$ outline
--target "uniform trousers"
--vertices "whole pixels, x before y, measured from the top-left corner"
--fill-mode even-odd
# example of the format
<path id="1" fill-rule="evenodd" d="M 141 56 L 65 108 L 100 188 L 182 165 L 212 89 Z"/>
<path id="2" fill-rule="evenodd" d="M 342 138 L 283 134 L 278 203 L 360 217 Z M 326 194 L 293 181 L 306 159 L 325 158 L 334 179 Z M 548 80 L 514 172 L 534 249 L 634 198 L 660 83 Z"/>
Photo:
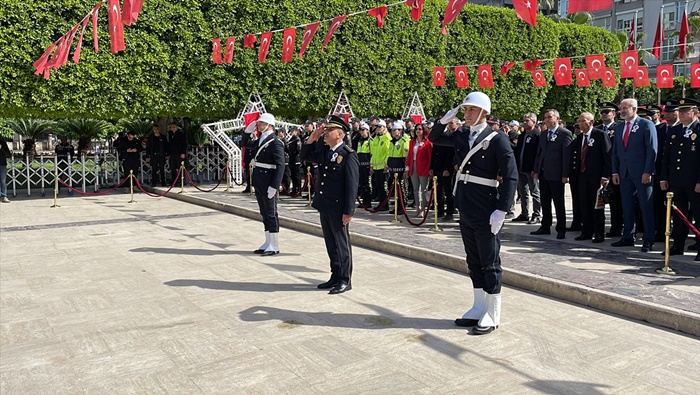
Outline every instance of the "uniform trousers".
<path id="1" fill-rule="evenodd" d="M 160 185 L 165 186 L 166 181 L 165 180 L 165 158 L 159 155 L 152 155 L 150 162 L 151 166 L 151 182 L 154 186 L 158 180 L 162 184 Z"/>
<path id="2" fill-rule="evenodd" d="M 268 199 L 267 194 L 267 188 L 255 188 L 255 195 L 258 203 L 260 214 L 261 214 L 264 226 L 264 230 L 273 233 L 279 233 L 279 224 L 277 208 L 277 199 L 275 195 L 272 199 Z"/>
<path id="3" fill-rule="evenodd" d="M 169 161 L 171 176 L 171 182 L 173 182 L 177 179 L 178 171 L 179 171 L 182 164 L 182 163 L 185 159 L 180 158 L 179 155 L 170 155 Z"/>
<path id="4" fill-rule="evenodd" d="M 370 183 L 369 166 L 365 165 L 359 165 L 359 177 L 358 194 L 363 206 L 367 208 L 371 208 L 371 192 Z"/>
<path id="5" fill-rule="evenodd" d="M 384 171 L 380 169 L 379 170 L 375 169 L 371 176 L 372 188 L 372 192 L 373 196 L 376 196 L 376 200 L 381 204 L 385 200 L 387 192 L 385 184 L 387 180 L 388 173 L 384 173 Z"/>
<path id="6" fill-rule="evenodd" d="M 658 177 L 654 177 L 653 200 L 654 215 L 655 227 L 655 236 L 658 240 L 662 240 L 665 234 L 666 214 L 665 204 L 666 200 L 666 192 L 661 190 L 660 185 L 660 180 L 658 180 Z"/>
<path id="7" fill-rule="evenodd" d="M 301 163 L 290 162 L 288 167 L 290 170 L 290 174 L 292 186 L 292 190 L 295 192 L 299 191 L 301 187 Z"/>
<path id="8" fill-rule="evenodd" d="M 438 196 L 438 216 L 453 215 L 455 210 L 453 190 L 454 182 L 454 178 L 452 174 L 448 176 L 439 175 L 437 188 Z"/>
<path id="9" fill-rule="evenodd" d="M 599 178 L 579 175 L 577 185 L 578 190 L 574 191 L 580 196 L 580 204 L 582 223 L 582 235 L 594 236 L 604 238 L 605 234 L 604 228 L 605 224 L 605 218 L 604 209 L 596 209 L 598 190 L 601 187 Z"/>
<path id="10" fill-rule="evenodd" d="M 642 184 L 641 177 L 634 177 L 629 176 L 621 179 L 620 186 L 621 197 L 623 208 L 623 223 L 624 225 L 622 239 L 634 239 L 636 213 L 634 199 L 635 190 L 637 193 L 637 198 L 641 212 L 644 228 L 643 241 L 648 242 L 653 242 L 655 230 L 654 223 L 653 198 L 653 188 L 652 184 Z"/>
<path id="11" fill-rule="evenodd" d="M 612 184 L 612 188 L 613 194 L 612 199 L 610 203 L 610 222 L 611 224 L 610 231 L 614 236 L 618 236 L 622 232 L 623 224 L 623 220 L 622 199 L 620 187 L 621 186 Z"/>
<path id="12" fill-rule="evenodd" d="M 489 221 L 491 213 L 473 213 L 470 208 L 467 212 L 460 210 L 459 224 L 466 255 L 466 259 L 471 280 L 474 288 L 482 288 L 487 294 L 497 294 L 501 293 L 502 275 L 500 252 L 500 242 L 497 236 L 492 233 Z M 480 211 L 478 207 L 472 211 Z"/>
<path id="13" fill-rule="evenodd" d="M 693 225 L 697 228 L 700 224 L 700 193 L 696 193 L 693 187 L 688 187 L 684 188 L 671 188 L 671 190 L 674 194 L 673 200 L 675 205 L 692 224 L 691 211 L 695 221 Z M 688 237 L 689 229 L 678 216 L 674 214 L 673 217 L 673 228 L 672 233 L 673 241 L 673 245 L 683 249 L 687 238 Z"/>
<path id="14" fill-rule="evenodd" d="M 351 243 L 349 233 L 349 225 L 342 225 L 342 212 L 334 213 L 320 211 L 320 221 L 322 228 L 325 243 L 330 262 L 331 274 L 331 279 L 350 284 L 353 269 L 352 258 Z"/>
<path id="15" fill-rule="evenodd" d="M 543 218 L 542 217 L 541 227 L 549 229 L 551 226 L 553 221 L 552 210 L 552 200 L 556 211 L 557 223 L 555 230 L 558 232 L 565 232 L 566 230 L 565 192 L 564 185 L 561 180 L 551 181 L 546 180 L 543 176 L 544 172 L 542 171 L 539 178 L 540 182 L 541 197 Z"/>
<path id="16" fill-rule="evenodd" d="M 130 175 L 130 171 L 134 171 L 133 172 L 134 177 L 138 177 L 138 172 L 140 163 L 140 159 L 138 158 L 127 158 L 129 157 L 125 158 L 123 163 L 125 175 L 125 177 Z M 125 187 L 129 187 L 128 181 L 126 185 L 125 183 Z"/>

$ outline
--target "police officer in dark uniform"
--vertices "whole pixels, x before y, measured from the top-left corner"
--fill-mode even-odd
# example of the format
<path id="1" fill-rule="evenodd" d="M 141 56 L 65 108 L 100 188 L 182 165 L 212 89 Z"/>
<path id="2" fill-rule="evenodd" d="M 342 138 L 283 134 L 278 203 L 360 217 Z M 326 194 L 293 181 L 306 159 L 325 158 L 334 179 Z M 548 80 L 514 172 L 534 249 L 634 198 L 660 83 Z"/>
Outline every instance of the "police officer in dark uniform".
<path id="1" fill-rule="evenodd" d="M 344 141 L 344 135 L 349 133 L 349 125 L 339 116 L 332 116 L 323 129 L 319 128 L 314 131 L 302 147 L 301 154 L 303 159 L 319 164 L 319 175 L 317 189 L 312 206 L 319 211 L 321 224 L 328 255 L 330 260 L 331 274 L 329 281 L 318 285 L 318 289 L 330 289 L 329 294 L 340 294 L 352 289 L 351 279 L 353 270 L 351 245 L 349 233 L 349 223 L 354 215 L 359 179 L 359 162 L 357 154 Z"/>
<path id="2" fill-rule="evenodd" d="M 257 145 L 257 131 L 254 130 L 248 137 L 247 142 L 244 144 L 243 140 L 241 139 L 240 145 L 243 151 L 243 174 L 244 182 L 246 186 L 242 192 L 243 193 L 247 193 L 251 192 L 252 187 L 250 181 L 251 174 L 251 170 L 250 165 L 253 159 Z"/>
<path id="3" fill-rule="evenodd" d="M 159 127 L 156 123 L 153 127 L 153 134 L 148 140 L 146 150 L 147 160 L 151 165 L 151 186 L 156 186 L 157 181 L 160 180 L 161 186 L 166 187 L 165 164 L 165 159 L 167 152 L 168 141 L 166 137 L 160 133 Z"/>
<path id="4" fill-rule="evenodd" d="M 183 131 L 181 130 L 176 122 L 172 122 L 170 125 L 170 132 L 168 145 L 169 161 L 171 176 L 171 182 L 175 182 L 179 170 L 183 162 L 185 161 L 187 152 L 187 144 L 186 137 Z"/>
<path id="5" fill-rule="evenodd" d="M 613 237 L 622 236 L 623 220 L 621 194 L 619 185 L 609 183 L 607 187 L 612 189 L 612 199 L 610 203 L 610 222 L 611 224 L 610 231 L 605 234 L 606 237 Z M 599 108 L 601 117 L 601 122 L 593 127 L 599 129 L 607 133 L 610 141 L 614 143 L 614 131 L 617 124 L 616 119 L 619 108 L 615 103 L 609 102 L 604 102 L 599 104 Z M 612 149 L 610 154 L 612 157 Z"/>
<path id="6" fill-rule="evenodd" d="M 655 177 L 653 181 L 653 201 L 655 230 L 655 242 L 665 242 L 665 217 L 666 213 L 665 206 L 665 194 L 660 188 L 660 177 Z M 660 106 L 653 104 L 649 104 L 645 106 L 647 111 L 651 114 L 652 121 L 655 125 L 659 150 L 655 162 L 655 174 L 659 175 L 663 161 L 663 153 L 667 136 L 668 126 L 666 123 L 662 123 L 660 120 L 662 110 Z"/>
<path id="7" fill-rule="evenodd" d="M 118 148 L 120 155 L 123 159 L 123 165 L 125 173 L 125 176 L 129 176 L 131 170 L 133 174 L 136 177 L 138 173 L 140 162 L 140 153 L 143 148 L 140 140 L 135 137 L 134 131 L 129 130 L 126 135 L 126 139 L 121 140 Z"/>
<path id="8" fill-rule="evenodd" d="M 65 136 L 60 136 L 60 143 L 56 145 L 55 149 L 56 159 L 57 166 L 61 173 L 66 173 L 65 175 L 68 176 L 66 172 L 69 167 L 71 160 L 75 155 L 74 148 L 72 144 L 68 142 L 68 138 Z M 59 190 L 61 188 L 61 184 L 59 182 L 58 186 Z"/>
<path id="9" fill-rule="evenodd" d="M 271 113 L 263 113 L 258 120 L 249 124 L 242 136 L 242 144 L 246 145 L 250 139 L 252 132 L 256 129 L 261 134 L 258 140 L 258 144 L 253 146 L 254 152 L 252 182 L 263 221 L 265 233 L 265 241 L 254 253 L 264 256 L 279 254 L 279 222 L 277 208 L 277 192 L 284 176 L 285 164 L 284 144 L 277 136 L 274 131 L 275 119 Z"/>
<path id="10" fill-rule="evenodd" d="M 697 118 L 700 105 L 700 101 L 684 98 L 679 100 L 677 106 L 680 124 L 671 128 L 665 148 L 664 159 L 661 169 L 660 190 L 674 192 L 673 200 L 676 207 L 690 220 L 691 218 L 690 211 L 695 219 L 695 225 L 700 224 L 700 123 Z M 670 255 L 682 255 L 688 234 L 688 228 L 678 217 L 674 215 L 672 236 L 673 244 L 669 251 Z M 700 261 L 700 252 L 694 260 Z"/>
<path id="11" fill-rule="evenodd" d="M 360 125 L 359 138 L 357 141 L 357 152 L 359 163 L 359 185 L 358 193 L 363 206 L 368 209 L 371 208 L 371 203 L 370 170 L 371 157 L 370 150 L 370 143 L 371 139 L 369 129 L 369 125 L 362 121 Z"/>
<path id="12" fill-rule="evenodd" d="M 300 156 L 301 142 L 299 135 L 299 131 L 297 127 L 292 127 L 290 130 L 290 135 L 288 143 L 289 164 L 288 167 L 290 170 L 291 175 L 292 189 L 290 193 L 293 197 L 300 193 L 301 186 L 301 160 Z"/>
<path id="13" fill-rule="evenodd" d="M 502 274 L 498 234 L 503 224 L 507 212 L 513 203 L 518 176 L 514 155 L 508 137 L 502 133 L 489 127 L 486 122 L 487 117 L 491 111 L 491 102 L 489 97 L 481 92 L 471 92 L 465 99 L 461 106 L 451 110 L 432 128 L 429 138 L 435 145 L 453 145 L 459 166 L 455 183 L 455 202 L 460 212 L 460 230 L 466 253 L 468 267 L 474 290 L 474 303 L 471 309 L 454 323 L 459 326 L 474 327 L 472 333 L 478 335 L 491 333 L 500 323 Z M 448 136 L 443 134 L 446 124 L 454 118 L 460 107 L 465 109 L 465 126 Z M 500 187 L 497 180 L 499 176 L 502 180 Z"/>

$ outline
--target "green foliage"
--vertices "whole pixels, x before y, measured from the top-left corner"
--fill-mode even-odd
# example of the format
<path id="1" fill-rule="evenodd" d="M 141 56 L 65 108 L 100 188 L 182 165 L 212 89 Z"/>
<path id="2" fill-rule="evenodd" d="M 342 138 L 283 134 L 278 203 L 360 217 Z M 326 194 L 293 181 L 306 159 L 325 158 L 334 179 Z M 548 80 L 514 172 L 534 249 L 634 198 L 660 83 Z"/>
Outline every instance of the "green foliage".
<path id="1" fill-rule="evenodd" d="M 10 128 L 6 119 L 0 119 L 0 138 L 3 138 L 7 140 L 11 140 L 12 139 L 14 135 L 14 131 Z"/>
<path id="2" fill-rule="evenodd" d="M 5 121 L 7 127 L 15 133 L 20 135 L 24 138 L 32 140 L 36 140 L 56 131 L 57 127 L 56 123 L 52 121 L 39 119 L 7 119 Z"/>
<path id="3" fill-rule="evenodd" d="M 697 89 L 689 88 L 690 81 L 682 76 L 674 77 L 674 84 L 673 88 L 665 88 L 660 90 L 660 103 L 663 104 L 670 100 L 678 100 L 683 97 L 683 83 L 685 79 L 686 93 L 685 97 L 689 97 L 700 98 L 700 94 Z M 633 92 L 640 105 L 657 104 L 658 100 L 658 90 L 654 81 L 652 81 L 650 87 L 634 88 L 631 80 L 626 80 L 624 88 L 624 97 L 633 97 Z"/>
<path id="4" fill-rule="evenodd" d="M 151 133 L 154 125 L 152 121 L 148 120 L 130 119 L 120 119 L 118 124 L 124 132 L 133 132 L 137 138 L 142 138 L 146 136 Z"/>
<path id="5" fill-rule="evenodd" d="M 445 88 L 432 87 L 431 70 L 434 65 L 472 65 L 552 58 L 620 50 L 612 35 L 599 28 L 556 23 L 539 15 L 536 29 L 516 17 L 514 10 L 468 4 L 443 37 L 439 29 L 446 0 L 426 0 L 422 19 L 416 23 L 409 18 L 410 8 L 403 6 L 390 7 L 384 28 L 377 28 L 376 20 L 368 14 L 347 18 L 322 52 L 320 47 L 330 23 L 322 24 L 302 60 L 295 56 L 293 63 L 281 64 L 282 33 L 274 33 L 267 63 L 257 64 L 258 49 L 243 49 L 241 35 L 312 22 L 375 6 L 372 2 L 352 0 L 281 0 L 274 2 L 259 0 L 224 1 L 204 0 L 148 0 L 137 23 L 125 27 L 126 51 L 116 55 L 110 53 L 105 9 L 101 9 L 99 27 L 100 53 L 92 52 L 91 27 L 87 29 L 80 64 L 71 63 L 54 72 L 48 82 L 33 74 L 32 64 L 45 48 L 89 12 L 95 1 L 75 0 L 24 2 L 0 0 L 0 44 L 0 117 L 64 118 L 69 117 L 106 119 L 183 117 L 232 119 L 244 105 L 250 92 L 260 92 L 267 108 L 280 118 L 295 119 L 325 115 L 334 103 L 341 89 L 345 90 L 357 115 L 399 115 L 414 91 L 418 92 L 428 115 L 440 115 L 477 87 L 476 67 L 468 68 L 472 89 L 458 90 L 452 72 L 448 70 Z M 615 90 L 602 89 L 597 81 L 592 88 L 534 88 L 530 73 L 517 66 L 506 76 L 499 76 L 499 66 L 494 67 L 495 88 L 486 90 L 493 100 L 493 109 L 500 117 L 513 118 L 551 106 L 568 113 L 590 108 Z M 211 38 L 237 36 L 233 65 L 214 65 L 211 61 Z M 303 30 L 298 28 L 296 45 L 299 49 Z M 543 65 L 551 79 L 551 64 Z M 617 61 L 610 58 L 609 67 Z"/>
<path id="6" fill-rule="evenodd" d="M 58 121 L 58 129 L 59 133 L 63 134 L 70 138 L 76 138 L 87 137 L 95 139 L 103 139 L 109 137 L 112 131 L 113 125 L 107 121 L 92 119 L 68 119 L 64 120 Z"/>

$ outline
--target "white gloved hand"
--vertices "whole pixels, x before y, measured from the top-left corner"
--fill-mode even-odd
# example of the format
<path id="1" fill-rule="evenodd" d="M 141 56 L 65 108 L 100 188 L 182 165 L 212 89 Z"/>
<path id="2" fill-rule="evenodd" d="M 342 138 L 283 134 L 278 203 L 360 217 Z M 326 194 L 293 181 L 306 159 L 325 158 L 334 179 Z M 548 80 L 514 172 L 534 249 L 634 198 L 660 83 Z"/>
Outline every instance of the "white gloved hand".
<path id="1" fill-rule="evenodd" d="M 505 220 L 506 212 L 499 210 L 494 210 L 490 217 L 489 223 L 491 226 L 491 232 L 495 235 L 497 235 L 503 225 Z"/>
<path id="2" fill-rule="evenodd" d="M 257 126 L 257 121 L 253 121 L 245 128 L 244 132 L 248 134 L 250 134 L 254 132 L 256 130 Z"/>
<path id="3" fill-rule="evenodd" d="M 277 189 L 276 189 L 272 187 L 268 187 L 267 191 L 267 195 L 268 199 L 272 199 L 277 193 Z"/>
<path id="4" fill-rule="evenodd" d="M 444 125 L 448 124 L 451 120 L 455 119 L 456 115 L 457 114 L 459 110 L 459 106 L 450 110 L 441 118 L 439 122 Z"/>

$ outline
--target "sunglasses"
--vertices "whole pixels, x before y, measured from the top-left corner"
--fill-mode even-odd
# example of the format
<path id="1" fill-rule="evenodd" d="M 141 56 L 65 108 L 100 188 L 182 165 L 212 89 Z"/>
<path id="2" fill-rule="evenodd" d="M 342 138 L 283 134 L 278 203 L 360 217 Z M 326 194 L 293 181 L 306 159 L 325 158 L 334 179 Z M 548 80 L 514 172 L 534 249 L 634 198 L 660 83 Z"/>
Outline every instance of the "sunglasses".
<path id="1" fill-rule="evenodd" d="M 599 113 L 604 114 L 608 114 L 612 112 L 612 110 L 601 110 L 601 112 Z"/>

